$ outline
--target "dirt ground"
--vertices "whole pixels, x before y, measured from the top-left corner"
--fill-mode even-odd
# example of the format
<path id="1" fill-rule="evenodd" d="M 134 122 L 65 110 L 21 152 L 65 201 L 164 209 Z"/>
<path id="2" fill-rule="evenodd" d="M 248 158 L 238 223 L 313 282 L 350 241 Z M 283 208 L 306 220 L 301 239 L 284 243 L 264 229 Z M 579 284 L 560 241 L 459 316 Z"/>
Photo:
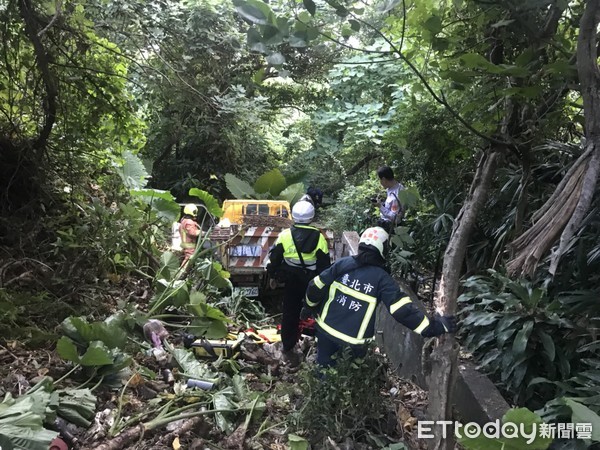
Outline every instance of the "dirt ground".
<path id="1" fill-rule="evenodd" d="M 264 427 L 265 423 L 279 424 L 284 422 L 291 409 L 302 403 L 303 393 L 293 389 L 297 384 L 297 369 L 292 369 L 266 356 L 258 349 L 245 359 L 259 371 L 270 372 L 273 377 L 269 386 L 254 373 L 248 373 L 244 375 L 246 381 L 253 390 L 267 394 L 266 408 L 263 414 L 266 420 L 251 424 L 246 428 L 242 422 L 233 433 L 227 436 L 220 431 L 211 417 L 203 416 L 173 422 L 159 429 L 138 435 L 132 442 L 121 448 L 144 449 L 264 449 L 275 450 L 288 448 L 288 435 L 290 431 L 283 426 Z M 127 389 L 116 389 L 101 385 L 93 391 L 97 395 L 96 416 L 91 427 L 87 430 L 70 425 L 64 426 L 61 435 L 66 446 L 59 446 L 52 450 L 96 448 L 108 440 L 103 420 L 120 404 L 123 416 L 132 416 L 148 407 L 149 403 L 173 394 L 173 385 L 161 379 L 150 380 L 138 376 L 133 382 L 130 378 Z M 49 376 L 56 380 L 66 373 L 71 367 L 60 358 L 51 348 L 29 349 L 17 341 L 0 341 L 0 399 L 8 392 L 16 397 L 23 394 L 43 377 Z M 418 419 L 424 417 L 427 401 L 426 393 L 413 384 L 390 374 L 389 382 L 381 393 L 382 401 L 393 403 L 394 413 L 388 420 L 389 437 L 405 444 L 409 449 L 425 449 L 424 443 L 416 439 L 416 424 Z M 328 449 L 366 449 L 375 447 L 355 442 L 333 442 L 325 441 Z M 135 360 L 146 367 L 159 370 L 152 358 L 141 353 L 134 356 Z M 289 386 L 292 396 L 284 401 L 277 394 L 282 391 L 275 387 L 284 385 Z M 75 376 L 66 380 L 64 385 L 74 385 L 77 381 Z M 310 359 L 310 344 L 304 344 Z"/>

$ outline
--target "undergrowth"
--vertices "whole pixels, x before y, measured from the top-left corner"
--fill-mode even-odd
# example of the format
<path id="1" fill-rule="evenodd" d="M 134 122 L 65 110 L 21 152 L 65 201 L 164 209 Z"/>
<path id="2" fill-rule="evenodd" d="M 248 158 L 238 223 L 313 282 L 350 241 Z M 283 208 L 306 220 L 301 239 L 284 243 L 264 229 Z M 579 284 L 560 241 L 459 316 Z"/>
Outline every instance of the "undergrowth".
<path id="1" fill-rule="evenodd" d="M 392 407 L 381 394 L 387 382 L 386 369 L 381 357 L 369 351 L 364 358 L 353 358 L 349 352 L 345 352 L 338 358 L 336 367 L 318 370 L 313 366 L 304 366 L 298 373 L 298 386 L 303 395 L 299 405 L 289 418 L 291 426 L 305 436 L 310 436 L 310 440 L 316 445 L 327 438 L 340 442 L 349 438 L 353 441 L 369 441 L 372 436 L 385 434 L 384 428 Z"/>

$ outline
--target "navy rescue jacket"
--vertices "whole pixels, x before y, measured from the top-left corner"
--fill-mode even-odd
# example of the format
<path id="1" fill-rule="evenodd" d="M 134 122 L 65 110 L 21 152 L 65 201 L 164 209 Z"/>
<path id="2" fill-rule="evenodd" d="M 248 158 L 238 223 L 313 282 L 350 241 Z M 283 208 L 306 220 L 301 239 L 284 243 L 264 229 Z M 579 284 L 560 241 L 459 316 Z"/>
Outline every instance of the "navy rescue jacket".
<path id="1" fill-rule="evenodd" d="M 365 263 L 365 258 L 360 259 L 360 255 L 340 259 L 328 269 L 310 281 L 307 291 L 305 301 L 306 306 L 318 312 L 316 320 L 317 328 L 326 333 L 336 341 L 353 345 L 361 345 L 373 339 L 374 335 L 375 314 L 377 305 L 382 302 L 395 320 L 424 337 L 436 336 L 444 333 L 445 329 L 441 321 L 434 317 L 430 319 L 415 306 L 409 296 L 400 290 L 397 284 L 382 266 Z"/>

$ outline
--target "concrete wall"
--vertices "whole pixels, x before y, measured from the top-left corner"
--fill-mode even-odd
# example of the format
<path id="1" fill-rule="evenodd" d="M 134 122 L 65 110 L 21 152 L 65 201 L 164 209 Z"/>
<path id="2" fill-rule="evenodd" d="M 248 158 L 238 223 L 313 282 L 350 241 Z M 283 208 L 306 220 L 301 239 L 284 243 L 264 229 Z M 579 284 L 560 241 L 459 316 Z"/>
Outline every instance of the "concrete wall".
<path id="1" fill-rule="evenodd" d="M 387 355 L 394 369 L 402 378 L 410 380 L 425 390 L 429 390 L 426 373 L 427 369 L 427 345 L 424 352 L 424 345 L 428 341 L 395 321 L 384 307 L 379 307 L 376 325 L 377 335 L 377 343 Z M 484 423 L 500 419 L 510 407 L 490 380 L 476 369 L 475 365 L 467 361 L 459 361 L 459 374 L 454 393 L 454 403 L 457 415 L 456 419 L 464 423 L 469 422 Z M 397 280 L 404 292 L 408 293 L 418 307 L 424 311 L 424 306 L 406 284 Z"/>

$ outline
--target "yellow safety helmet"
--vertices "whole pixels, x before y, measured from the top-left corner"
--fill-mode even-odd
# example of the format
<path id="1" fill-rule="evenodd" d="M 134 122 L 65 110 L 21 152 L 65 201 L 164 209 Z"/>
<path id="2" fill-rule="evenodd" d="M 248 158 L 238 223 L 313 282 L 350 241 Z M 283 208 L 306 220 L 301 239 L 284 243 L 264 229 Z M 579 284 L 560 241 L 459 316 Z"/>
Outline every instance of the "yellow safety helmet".
<path id="1" fill-rule="evenodd" d="M 374 247 L 378 250 L 382 257 L 386 257 L 384 255 L 385 242 L 386 243 L 389 237 L 388 233 L 384 229 L 380 227 L 372 227 L 366 229 L 362 234 L 360 238 L 359 243 L 360 244 L 370 245 Z"/>
<path id="2" fill-rule="evenodd" d="M 198 212 L 198 209 L 196 205 L 192 204 L 186 204 L 184 208 L 183 213 L 187 215 L 196 216 Z"/>

